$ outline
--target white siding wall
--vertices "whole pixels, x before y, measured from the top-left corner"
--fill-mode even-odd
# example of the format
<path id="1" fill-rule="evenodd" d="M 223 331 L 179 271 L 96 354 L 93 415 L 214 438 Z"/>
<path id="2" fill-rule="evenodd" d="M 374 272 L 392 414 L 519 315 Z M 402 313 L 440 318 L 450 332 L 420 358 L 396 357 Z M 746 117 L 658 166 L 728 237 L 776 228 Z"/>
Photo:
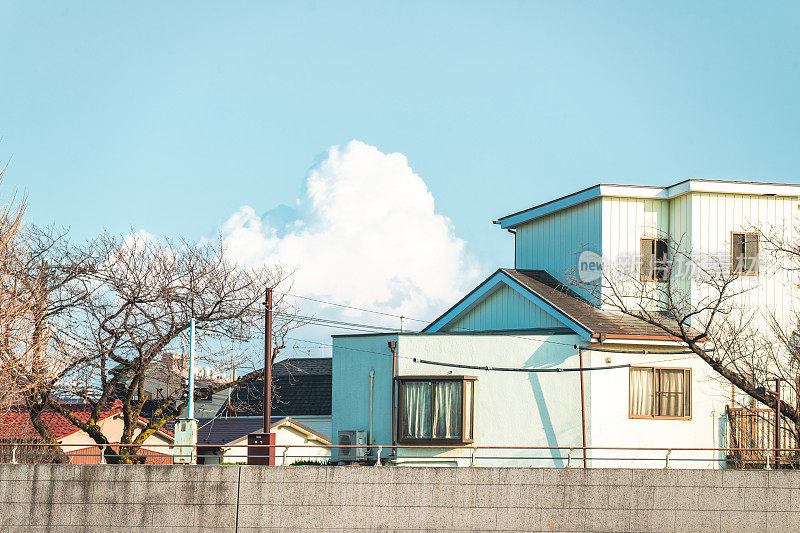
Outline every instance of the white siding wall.
<path id="1" fill-rule="evenodd" d="M 630 276 L 638 283 L 641 238 L 656 238 L 668 236 L 670 226 L 670 212 L 668 200 L 604 197 L 602 201 L 602 242 L 603 258 L 620 271 L 610 274 L 616 283 L 622 283 Z"/>
<path id="2" fill-rule="evenodd" d="M 731 245 L 731 232 L 785 227 L 787 238 L 796 238 L 798 229 L 797 218 L 797 198 L 736 195 L 708 193 L 692 193 L 668 200 L 602 197 L 602 250 L 604 258 L 615 265 L 630 264 L 630 273 L 635 276 L 640 250 L 640 238 L 668 236 L 684 250 L 701 260 L 718 260 L 729 264 Z M 744 276 L 738 281 L 734 291 L 746 291 L 739 299 L 741 305 L 759 311 L 761 323 L 766 330 L 766 315 L 774 312 L 784 324 L 789 324 L 798 308 L 797 277 L 777 265 L 761 244 L 762 268 L 758 276 Z M 690 286 L 689 279 L 677 277 L 678 289 L 685 291 L 695 305 L 707 295 L 696 282 Z"/>
<path id="3" fill-rule="evenodd" d="M 516 291 L 505 285 L 501 285 L 498 289 L 493 292 L 466 314 L 447 328 L 447 331 L 477 331 L 565 327 L 563 325 Z"/>
<path id="4" fill-rule="evenodd" d="M 731 231 L 751 231 L 756 227 L 768 232 L 770 228 L 785 228 L 787 239 L 797 239 L 797 198 L 693 193 L 690 199 L 692 208 L 691 233 L 694 253 L 729 261 L 731 251 Z M 768 316 L 773 312 L 786 328 L 792 325 L 798 301 L 797 274 L 786 271 L 786 263 L 780 264 L 775 263 L 776 258 L 762 243 L 760 247 L 761 263 L 758 276 L 742 276 L 732 290 L 737 293 L 743 292 L 737 299 L 738 304 L 756 312 L 756 317 L 764 333 L 769 333 Z M 708 294 L 696 285 L 691 298 L 695 304 Z"/>
<path id="5" fill-rule="evenodd" d="M 597 199 L 546 216 L 517 227 L 515 262 L 517 269 L 538 269 L 546 271 L 559 280 L 566 281 L 569 275 L 576 268 L 579 255 L 584 251 L 588 250 L 601 253 L 601 222 L 602 207 L 601 200 Z"/>
<path id="6" fill-rule="evenodd" d="M 693 217 L 691 195 L 685 195 L 672 199 L 669 204 L 669 236 L 678 248 L 681 256 L 690 255 L 693 245 L 692 241 L 693 231 Z M 679 291 L 684 294 L 689 294 L 691 289 L 691 279 L 687 276 L 676 276 L 673 280 L 673 286 Z"/>

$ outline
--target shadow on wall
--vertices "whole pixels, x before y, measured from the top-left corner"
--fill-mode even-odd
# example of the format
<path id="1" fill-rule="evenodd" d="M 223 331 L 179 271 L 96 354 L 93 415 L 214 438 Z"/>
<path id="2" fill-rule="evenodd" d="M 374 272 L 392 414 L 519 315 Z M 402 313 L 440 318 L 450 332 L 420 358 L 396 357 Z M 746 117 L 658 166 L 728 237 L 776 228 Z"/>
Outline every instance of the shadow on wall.
<path id="1" fill-rule="evenodd" d="M 547 401 L 540 376 L 556 377 L 560 380 L 566 377 L 566 374 L 548 373 L 543 374 L 529 373 L 529 381 L 547 443 L 548 447 L 556 447 L 560 446 L 557 433 L 552 421 L 550 408 Z M 566 354 L 543 343 L 531 356 L 526 362 L 526 368 L 555 368 L 565 363 L 572 354 Z M 549 450 L 555 467 L 564 467 L 565 463 L 560 450 Z M 559 401 L 559 406 L 569 402 L 564 402 L 563 394 L 551 395 L 551 400 Z M 570 389 L 561 389 L 556 385 L 548 388 L 552 390 L 557 390 L 568 393 Z M 573 445 L 567 442 L 566 446 Z"/>

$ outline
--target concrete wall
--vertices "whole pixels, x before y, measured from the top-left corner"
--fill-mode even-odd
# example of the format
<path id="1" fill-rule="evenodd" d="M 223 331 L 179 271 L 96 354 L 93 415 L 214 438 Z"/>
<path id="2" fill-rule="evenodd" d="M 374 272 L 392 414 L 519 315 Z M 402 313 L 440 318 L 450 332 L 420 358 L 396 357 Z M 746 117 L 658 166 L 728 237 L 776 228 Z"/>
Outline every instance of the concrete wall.
<path id="1" fill-rule="evenodd" d="M 0 465 L 0 530 L 7 532 L 61 531 L 223 532 L 395 530 L 480 531 L 684 531 L 721 533 L 728 531 L 769 532 L 796 531 L 800 528 L 800 473 L 784 471 L 643 470 L 355 467 L 243 467 L 16 465 Z"/>

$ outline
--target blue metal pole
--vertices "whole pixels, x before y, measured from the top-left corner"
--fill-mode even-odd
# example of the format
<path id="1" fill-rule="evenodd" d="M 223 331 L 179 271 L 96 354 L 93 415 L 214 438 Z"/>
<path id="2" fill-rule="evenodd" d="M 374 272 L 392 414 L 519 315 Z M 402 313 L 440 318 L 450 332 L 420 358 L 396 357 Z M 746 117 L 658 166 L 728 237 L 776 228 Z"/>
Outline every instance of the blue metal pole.
<path id="1" fill-rule="evenodd" d="M 187 418 L 194 419 L 194 377 L 195 355 L 194 345 L 195 329 L 195 320 L 192 316 L 190 320 L 189 351 L 189 396 Z"/>

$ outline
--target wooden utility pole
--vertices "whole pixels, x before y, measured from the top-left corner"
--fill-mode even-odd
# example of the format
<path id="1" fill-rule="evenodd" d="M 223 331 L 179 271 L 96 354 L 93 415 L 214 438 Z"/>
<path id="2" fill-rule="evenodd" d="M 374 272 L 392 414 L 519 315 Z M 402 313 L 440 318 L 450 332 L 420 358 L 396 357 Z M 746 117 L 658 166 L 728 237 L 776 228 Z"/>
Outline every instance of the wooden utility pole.
<path id="1" fill-rule="evenodd" d="M 273 302 L 273 288 L 267 288 L 265 299 L 265 329 L 264 352 L 263 393 L 263 428 L 262 433 L 253 433 L 248 435 L 248 451 L 247 464 L 254 465 L 275 465 L 276 461 L 275 454 L 275 434 L 270 432 L 271 426 L 271 405 L 272 357 Z"/>
<path id="2" fill-rule="evenodd" d="M 263 391 L 264 395 L 263 412 L 263 428 L 264 433 L 269 433 L 271 426 L 271 392 L 272 370 L 272 340 L 273 318 L 273 288 L 266 288 L 265 304 L 266 308 L 265 315 L 264 377 L 264 386 Z"/>

